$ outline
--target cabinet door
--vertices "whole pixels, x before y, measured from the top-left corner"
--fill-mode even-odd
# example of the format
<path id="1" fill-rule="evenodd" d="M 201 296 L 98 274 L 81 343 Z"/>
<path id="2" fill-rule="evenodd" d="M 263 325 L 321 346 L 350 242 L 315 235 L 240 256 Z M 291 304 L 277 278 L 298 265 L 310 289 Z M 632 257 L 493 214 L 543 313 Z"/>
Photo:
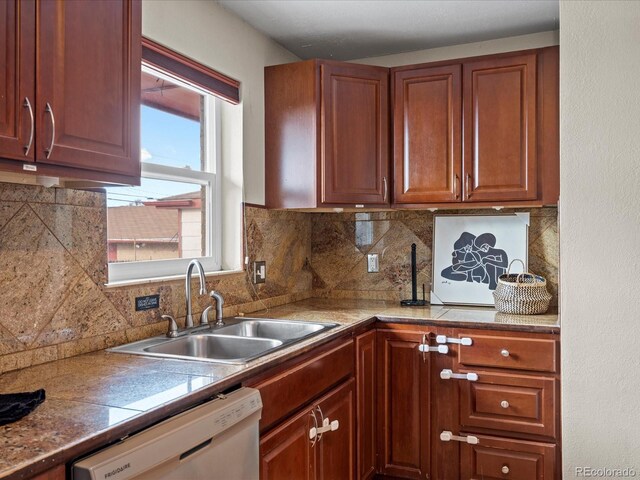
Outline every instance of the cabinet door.
<path id="1" fill-rule="evenodd" d="M 323 433 L 321 438 L 316 445 L 317 451 L 318 478 L 324 480 L 346 480 L 353 479 L 355 475 L 355 394 L 354 380 L 349 380 L 319 401 L 317 411 L 320 424 L 323 418 L 330 424 L 335 421 L 339 422 L 337 430 Z"/>
<path id="2" fill-rule="evenodd" d="M 357 479 L 362 480 L 372 478 L 376 471 L 376 424 L 377 420 L 376 413 L 376 331 L 372 330 L 356 337 L 356 375 L 357 385 L 356 389 L 357 407 L 356 411 L 357 423 Z"/>
<path id="3" fill-rule="evenodd" d="M 321 204 L 387 204 L 389 200 L 389 190 L 388 165 L 389 161 L 388 136 L 388 69 L 370 66 L 321 64 L 321 90 L 322 94 L 321 115 L 321 133 L 322 143 L 320 164 Z"/>
<path id="4" fill-rule="evenodd" d="M 429 333 L 405 332 L 392 332 L 381 330 L 378 334 L 378 441 L 380 461 L 380 473 L 395 477 L 415 479 L 423 479 L 430 473 L 429 464 L 430 442 L 430 379 L 431 353 L 422 353 L 417 349 L 423 341 L 423 335 Z"/>
<path id="5" fill-rule="evenodd" d="M 316 469 L 315 462 L 316 446 L 312 447 L 309 437 L 309 432 L 314 423 L 312 414 L 310 410 L 306 410 L 278 426 L 260 440 L 260 480 L 276 480 L 291 479 L 310 480 L 315 479 L 315 473 Z"/>
<path id="6" fill-rule="evenodd" d="M 461 65 L 446 66 L 394 72 L 394 204 L 412 203 L 460 202 L 461 194 L 461 96 Z"/>
<path id="7" fill-rule="evenodd" d="M 37 105 L 36 122 L 38 135 L 36 141 L 36 161 L 58 165 L 139 177 L 140 172 L 139 153 L 140 58 L 141 52 L 140 27 L 140 2 L 136 0 L 96 0 L 89 2 L 52 0 L 37 3 L 38 26 L 37 39 Z"/>
<path id="8" fill-rule="evenodd" d="M 536 53 L 518 56 L 481 60 L 463 64 L 463 100 L 464 160 L 463 165 L 464 201 L 500 201 L 537 199 L 536 117 Z"/>
<path id="9" fill-rule="evenodd" d="M 462 479 L 502 480 L 506 479 L 519 480 L 552 480 L 559 477 L 556 473 L 556 447 L 552 444 L 516 440 L 478 435 L 479 443 L 475 445 L 461 444 L 460 470 Z"/>
<path id="10" fill-rule="evenodd" d="M 34 73 L 35 63 L 35 2 L 31 0 L 6 0 L 0 4 L 0 75 L 0 157 L 28 161 L 33 161 L 35 147 L 33 143 L 35 133 L 33 117 L 35 105 Z"/>

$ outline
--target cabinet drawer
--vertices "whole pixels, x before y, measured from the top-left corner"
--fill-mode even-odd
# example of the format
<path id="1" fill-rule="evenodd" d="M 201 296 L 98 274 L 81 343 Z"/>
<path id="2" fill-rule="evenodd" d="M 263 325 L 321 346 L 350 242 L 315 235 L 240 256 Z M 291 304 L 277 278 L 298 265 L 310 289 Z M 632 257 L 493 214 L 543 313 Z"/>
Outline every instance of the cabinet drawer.
<path id="1" fill-rule="evenodd" d="M 556 380 L 551 377 L 529 376 L 486 372 L 474 370 L 478 375 L 478 381 L 472 382 L 466 381 L 460 383 L 460 422 L 463 429 L 477 427 L 545 436 L 555 438 L 557 422 L 555 418 Z M 463 369 L 461 373 L 469 373 Z"/>
<path id="2" fill-rule="evenodd" d="M 480 442 L 475 445 L 462 444 L 461 449 L 461 478 L 472 480 L 552 480 L 556 478 L 556 446 L 552 444 L 523 441 L 476 435 Z"/>
<path id="3" fill-rule="evenodd" d="M 550 338 L 530 338 L 519 336 L 477 335 L 459 334 L 459 337 L 472 337 L 472 346 L 463 346 L 459 347 L 458 362 L 467 365 L 547 372 L 555 372 L 557 368 L 557 341 Z"/>
<path id="4" fill-rule="evenodd" d="M 262 418 L 260 422 L 260 430 L 264 431 L 300 408 L 345 378 L 352 376 L 354 371 L 354 349 L 352 340 L 348 340 L 325 352 L 291 367 L 272 376 L 249 385 L 260 390 L 263 403 Z"/>

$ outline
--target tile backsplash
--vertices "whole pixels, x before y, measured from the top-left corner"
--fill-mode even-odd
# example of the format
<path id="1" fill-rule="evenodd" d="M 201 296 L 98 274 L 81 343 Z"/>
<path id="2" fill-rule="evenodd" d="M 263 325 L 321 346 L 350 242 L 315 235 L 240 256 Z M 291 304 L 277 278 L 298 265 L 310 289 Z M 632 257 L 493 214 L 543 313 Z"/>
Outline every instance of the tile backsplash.
<path id="1" fill-rule="evenodd" d="M 411 296 L 410 250 L 413 242 L 417 247 L 418 294 L 421 298 L 421 287 L 424 283 L 428 299 L 431 283 L 431 270 L 433 227 L 433 212 L 412 210 L 365 213 L 312 213 L 311 265 L 314 273 L 313 281 L 314 295 L 336 298 L 367 298 L 397 301 Z M 557 208 L 505 209 L 499 213 L 510 213 L 515 211 L 530 212 L 529 245 L 529 270 L 547 278 L 548 289 L 553 296 L 551 305 L 557 305 L 558 285 L 558 256 L 559 244 L 557 214 Z M 379 257 L 380 271 L 376 273 L 367 273 L 367 257 L 368 253 L 377 253 Z M 446 214 L 496 214 L 495 209 L 477 210 L 446 210 Z"/>
<path id="2" fill-rule="evenodd" d="M 133 286 L 106 288 L 107 268 L 106 200 L 105 193 L 0 183 L 0 336 L 0 373 L 6 371 L 106 348 L 158 334 L 166 330 L 166 322 L 160 318 L 163 313 L 173 313 L 182 326 L 185 313 L 184 280 Z M 312 274 L 307 262 L 310 257 L 310 218 L 306 213 L 280 212 L 248 207 L 245 214 L 249 233 L 248 251 L 251 259 L 267 260 L 269 282 L 254 289 L 244 272 L 207 278 L 207 290 L 220 290 L 225 299 L 225 315 L 236 315 L 307 298 L 312 294 Z M 135 297 L 159 293 L 161 309 L 135 312 Z M 199 314 L 209 303 L 209 298 L 194 296 L 194 314 Z"/>
<path id="3" fill-rule="evenodd" d="M 166 312 L 174 314 L 182 326 L 185 313 L 184 282 L 180 280 L 125 287 L 105 287 L 107 271 L 106 199 L 104 193 L 0 183 L 0 361 L 0 373 L 133 341 L 163 332 L 167 324 L 159 317 Z M 249 206 L 244 210 L 247 236 L 246 253 L 250 260 L 267 260 L 267 283 L 253 286 L 244 272 L 208 277 L 207 290 L 219 290 L 225 298 L 225 316 L 236 315 L 316 296 L 335 298 L 366 298 L 396 300 L 410 296 L 409 252 L 411 243 L 417 243 L 419 283 L 430 287 L 433 215 L 427 211 L 411 211 L 340 213 L 309 213 L 269 210 Z M 527 209 L 531 214 L 529 266 L 531 270 L 547 277 L 553 301 L 557 305 L 558 263 L 557 209 L 553 208 Z M 136 312 L 134 306 L 135 296 L 160 294 L 161 309 Z M 367 273 L 366 253 L 379 253 L 380 273 Z M 199 314 L 209 303 L 208 298 L 194 296 L 194 314 Z"/>

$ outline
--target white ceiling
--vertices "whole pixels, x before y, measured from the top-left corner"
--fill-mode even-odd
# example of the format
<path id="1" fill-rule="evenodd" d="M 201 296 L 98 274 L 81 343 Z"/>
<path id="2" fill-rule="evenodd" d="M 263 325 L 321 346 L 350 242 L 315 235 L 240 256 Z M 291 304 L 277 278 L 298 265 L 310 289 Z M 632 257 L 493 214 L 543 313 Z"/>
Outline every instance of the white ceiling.
<path id="1" fill-rule="evenodd" d="M 301 58 L 327 58 L 339 60 L 348 60 L 486 40 L 559 29 L 559 0 L 219 0 L 219 4 L 230 10 Z"/>

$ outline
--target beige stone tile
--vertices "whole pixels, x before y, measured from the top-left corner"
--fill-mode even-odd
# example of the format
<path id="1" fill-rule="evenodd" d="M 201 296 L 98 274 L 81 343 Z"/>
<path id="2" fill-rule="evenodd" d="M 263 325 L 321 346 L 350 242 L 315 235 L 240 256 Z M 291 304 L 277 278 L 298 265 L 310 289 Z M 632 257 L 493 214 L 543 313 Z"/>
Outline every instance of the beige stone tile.
<path id="1" fill-rule="evenodd" d="M 55 188 L 55 203 L 67 205 L 75 205 L 89 207 L 102 208 L 106 208 L 106 193 L 103 191 L 90 191 L 71 189 Z"/>
<path id="2" fill-rule="evenodd" d="M 106 208 L 94 208 L 79 206 L 65 205 L 35 204 L 31 206 L 36 214 L 59 241 L 97 284 L 104 284 L 106 280 L 107 249 Z"/>
<path id="3" fill-rule="evenodd" d="M 184 285 L 177 282 L 172 283 L 134 286 L 127 287 L 109 288 L 103 290 L 106 297 L 131 326 L 141 326 L 156 323 L 160 321 L 163 314 L 172 314 L 173 309 L 173 288 L 180 288 L 184 291 Z M 160 308 L 141 311 L 135 311 L 135 298 L 140 296 L 151 295 L 160 294 Z"/>
<path id="4" fill-rule="evenodd" d="M 19 351 L 24 349 L 25 345 L 14 337 L 7 329 L 0 325 L 0 356 Z"/>
<path id="5" fill-rule="evenodd" d="M 94 337 L 84 338 L 81 339 L 59 344 L 56 346 L 58 351 L 58 358 L 66 358 L 82 354 L 101 350 L 128 343 L 125 331 L 121 330 L 115 332 Z"/>
<path id="6" fill-rule="evenodd" d="M 0 240 L 0 289 L 3 293 L 0 297 L 0 310 L 3 314 L 0 320 L 5 328 L 20 341 L 28 345 L 32 343 L 41 329 L 49 322 L 76 282 L 82 272 L 78 264 L 27 205 L 6 225 Z"/>
<path id="7" fill-rule="evenodd" d="M 371 249 L 388 231 L 392 222 L 385 220 L 378 220 L 374 221 L 355 221 L 354 242 L 355 245 L 365 256 Z"/>
<path id="8" fill-rule="evenodd" d="M 314 288 L 334 288 L 344 277 L 349 272 L 360 262 L 366 258 L 355 244 L 355 225 L 345 222 L 318 222 L 312 224 L 311 237 L 311 266 L 316 276 L 313 282 Z"/>
<path id="9" fill-rule="evenodd" d="M 56 360 L 58 358 L 56 346 L 46 346 L 48 347 L 21 351 L 14 353 L 0 356 L 0 373 L 24 368 Z"/>
<path id="10" fill-rule="evenodd" d="M 45 326 L 34 343 L 37 346 L 51 345 L 125 330 L 129 325 L 127 321 L 105 297 L 100 288 L 96 286 L 88 276 L 84 276 L 74 287 L 54 316 L 50 323 Z"/>
<path id="11" fill-rule="evenodd" d="M 47 188 L 40 186 L 5 183 L 0 183 L 0 201 L 23 202 L 54 203 L 55 201 L 55 188 Z"/>
<path id="12" fill-rule="evenodd" d="M 0 427 L 0 435 L 3 439 L 3 455 L 0 459 L 0 470 L 6 475 L 55 455 L 63 453 L 69 446 L 94 437 L 110 427 L 138 414 L 135 410 L 93 405 L 87 403 L 48 398 L 45 402 L 36 408 L 33 413 L 12 424 Z"/>
<path id="13" fill-rule="evenodd" d="M 0 202 L 0 232 L 2 229 L 24 205 L 24 203 L 20 202 Z"/>

